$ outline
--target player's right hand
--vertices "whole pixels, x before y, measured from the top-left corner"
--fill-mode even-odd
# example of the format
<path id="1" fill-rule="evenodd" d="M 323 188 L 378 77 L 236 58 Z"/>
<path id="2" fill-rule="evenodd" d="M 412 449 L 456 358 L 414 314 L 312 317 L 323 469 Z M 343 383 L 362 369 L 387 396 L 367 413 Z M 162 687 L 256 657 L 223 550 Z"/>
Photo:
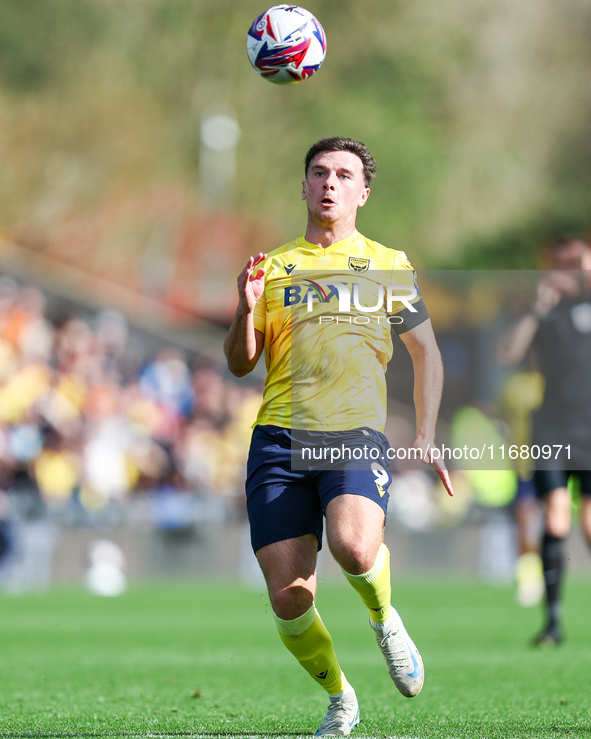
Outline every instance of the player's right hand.
<path id="1" fill-rule="evenodd" d="M 567 272 L 554 272 L 540 282 L 538 286 L 536 300 L 533 307 L 534 315 L 540 318 L 546 317 L 553 308 L 559 303 L 563 296 L 568 295 L 575 295 L 578 289 L 578 285 L 575 277 Z"/>
<path id="2" fill-rule="evenodd" d="M 238 277 L 237 281 L 239 297 L 239 306 L 245 313 L 250 313 L 263 293 L 264 287 L 264 280 L 265 270 L 261 268 L 257 269 L 258 265 L 267 258 L 267 253 L 260 253 L 255 257 L 251 256 L 246 265 Z"/>

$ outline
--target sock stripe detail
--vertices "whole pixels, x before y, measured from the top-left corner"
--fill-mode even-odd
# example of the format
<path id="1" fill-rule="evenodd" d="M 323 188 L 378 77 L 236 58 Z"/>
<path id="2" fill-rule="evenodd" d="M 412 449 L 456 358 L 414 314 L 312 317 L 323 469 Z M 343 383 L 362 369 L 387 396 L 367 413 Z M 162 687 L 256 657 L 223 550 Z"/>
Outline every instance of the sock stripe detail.
<path id="1" fill-rule="evenodd" d="M 274 616 L 277 628 L 279 632 L 287 636 L 299 636 L 305 632 L 312 624 L 316 617 L 317 612 L 314 603 L 309 610 L 296 619 L 286 620 L 279 618 L 275 613 Z"/>
<path id="2" fill-rule="evenodd" d="M 386 546 L 383 542 L 378 551 L 374 564 L 370 570 L 359 575 L 354 575 L 347 572 L 342 568 L 341 569 L 348 580 L 352 582 L 361 582 L 371 584 L 379 577 L 383 570 L 386 560 L 387 553 L 388 551 Z"/>

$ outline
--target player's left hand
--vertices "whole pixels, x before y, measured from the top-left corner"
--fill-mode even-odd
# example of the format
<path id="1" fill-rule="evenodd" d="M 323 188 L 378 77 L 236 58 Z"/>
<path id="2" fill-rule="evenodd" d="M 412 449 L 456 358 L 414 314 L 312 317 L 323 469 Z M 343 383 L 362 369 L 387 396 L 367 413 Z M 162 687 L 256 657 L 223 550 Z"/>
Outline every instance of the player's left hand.
<path id="1" fill-rule="evenodd" d="M 430 464 L 437 473 L 445 488 L 449 496 L 453 497 L 454 494 L 449 473 L 441 457 L 434 457 L 433 453 L 434 443 L 416 439 L 414 446 L 421 451 L 421 458 L 424 464 Z"/>

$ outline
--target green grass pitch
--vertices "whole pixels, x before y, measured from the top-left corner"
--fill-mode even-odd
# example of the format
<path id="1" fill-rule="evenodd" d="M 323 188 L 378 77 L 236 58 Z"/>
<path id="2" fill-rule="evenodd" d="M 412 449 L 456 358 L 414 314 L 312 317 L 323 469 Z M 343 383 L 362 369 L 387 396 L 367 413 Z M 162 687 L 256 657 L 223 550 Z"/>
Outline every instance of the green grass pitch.
<path id="1" fill-rule="evenodd" d="M 44 595 L 0 596 L 0 737 L 184 737 L 294 737 L 314 733 L 328 705 L 322 690 L 307 676 L 281 644 L 274 627 L 267 595 L 234 584 L 197 582 L 134 586 L 126 595 L 113 599 L 96 597 L 77 589 L 55 590 Z M 367 622 L 366 611 L 347 584 L 321 583 L 317 604 L 334 639 L 340 662 L 359 696 L 362 720 L 352 737 L 432 737 L 488 739 L 591 738 L 591 580 L 570 578 L 565 586 L 565 643 L 560 649 L 538 652 L 528 645 L 542 619 L 538 610 L 516 607 L 513 589 L 442 579 L 395 583 L 393 598 L 424 657 L 427 681 L 421 695 L 409 700 L 399 695 L 390 681 Z"/>

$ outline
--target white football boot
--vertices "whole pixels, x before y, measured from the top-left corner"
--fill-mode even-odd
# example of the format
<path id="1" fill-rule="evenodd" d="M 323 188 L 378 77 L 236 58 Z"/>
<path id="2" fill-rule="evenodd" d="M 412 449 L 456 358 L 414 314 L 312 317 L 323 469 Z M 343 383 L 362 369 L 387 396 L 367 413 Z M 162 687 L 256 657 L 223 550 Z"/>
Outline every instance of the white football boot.
<path id="1" fill-rule="evenodd" d="M 408 634 L 397 611 L 392 606 L 389 620 L 383 624 L 377 624 L 370 619 L 370 624 L 374 628 L 376 639 L 386 662 L 389 674 L 399 691 L 406 697 L 414 697 L 421 691 L 424 681 L 424 672 L 422 659 L 418 650 Z"/>
<path id="2" fill-rule="evenodd" d="M 315 733 L 316 736 L 324 736 L 328 735 L 339 736 L 348 736 L 353 728 L 359 724 L 359 707 L 356 695 L 354 689 L 349 685 L 340 697 L 330 697 L 330 703 L 322 724 Z"/>

